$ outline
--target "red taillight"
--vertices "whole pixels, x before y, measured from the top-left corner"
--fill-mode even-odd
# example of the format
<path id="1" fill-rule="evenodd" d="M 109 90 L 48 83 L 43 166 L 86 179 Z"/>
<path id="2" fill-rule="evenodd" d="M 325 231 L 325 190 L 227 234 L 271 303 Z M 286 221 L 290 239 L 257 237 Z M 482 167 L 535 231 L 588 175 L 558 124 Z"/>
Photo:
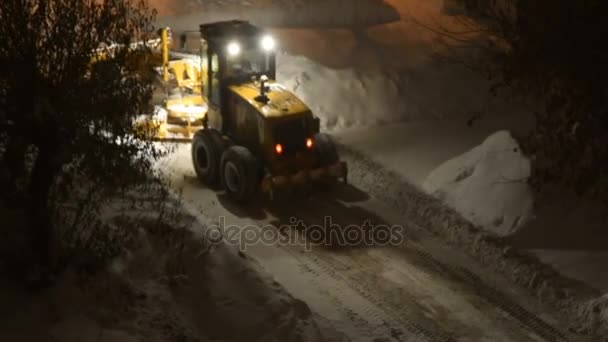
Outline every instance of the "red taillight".
<path id="1" fill-rule="evenodd" d="M 313 144 L 313 140 L 312 138 L 308 138 L 306 141 L 306 147 L 310 149 L 311 148 L 313 147 L 314 143 Z"/>
<path id="2" fill-rule="evenodd" d="M 283 152 L 283 146 L 280 144 L 276 144 L 275 147 L 275 152 L 278 154 L 282 154 Z"/>

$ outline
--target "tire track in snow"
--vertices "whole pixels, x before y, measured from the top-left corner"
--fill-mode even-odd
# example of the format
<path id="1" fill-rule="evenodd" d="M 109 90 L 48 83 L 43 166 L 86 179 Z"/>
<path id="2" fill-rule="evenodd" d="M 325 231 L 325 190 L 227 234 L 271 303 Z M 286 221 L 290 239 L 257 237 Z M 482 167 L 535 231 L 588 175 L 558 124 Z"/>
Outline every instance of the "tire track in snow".
<path id="1" fill-rule="evenodd" d="M 342 256 L 341 251 L 311 252 L 302 253 L 302 246 L 283 246 L 256 244 L 247 251 L 283 284 L 294 295 L 308 302 L 312 309 L 329 320 L 355 340 L 376 341 L 388 340 L 393 341 L 457 341 L 463 334 L 474 340 L 498 340 L 525 341 L 533 338 L 512 338 L 511 336 L 533 329 L 544 331 L 537 334 L 552 342 L 547 326 L 534 323 L 526 325 L 494 314 L 498 310 L 516 315 L 522 320 L 527 319 L 535 320 L 533 314 L 527 315 L 516 309 L 507 300 L 479 297 L 486 302 L 479 310 L 476 317 L 489 316 L 488 322 L 510 337 L 494 339 L 485 337 L 477 338 L 478 330 L 486 328 L 454 320 L 447 330 L 434 321 L 434 317 L 425 315 L 425 303 L 417 297 L 428 289 L 421 287 L 413 288 L 413 292 L 408 294 L 401 290 L 399 284 L 392 283 L 378 289 L 376 282 L 390 279 L 375 275 L 367 268 L 380 267 L 389 262 L 388 254 L 380 253 L 381 257 L 363 253 L 354 258 Z M 184 198 L 197 204 L 194 214 L 199 217 L 226 216 L 231 224 L 244 225 L 253 223 L 257 225 L 271 224 L 277 227 L 292 215 L 303 219 L 309 224 L 322 223 L 323 215 L 329 213 L 341 224 L 362 223 L 357 220 L 374 215 L 373 211 L 362 211 L 346 205 L 340 200 L 315 195 L 312 200 L 300 200 L 269 203 L 262 202 L 263 211 L 275 217 L 274 221 L 266 215 L 260 217 L 243 212 L 235 213 L 229 207 L 217 205 L 217 196 L 206 188 L 185 184 Z M 401 269 L 398 263 L 409 263 L 410 271 L 416 273 L 438 273 L 439 277 L 433 277 L 433 288 L 452 291 L 452 301 L 468 303 L 463 298 L 478 295 L 469 293 L 476 288 L 460 293 L 449 288 L 453 285 L 462 291 L 470 285 L 471 279 L 465 279 L 457 272 L 451 276 L 429 261 L 412 265 L 406 258 L 400 258 L 391 265 Z M 442 291 L 431 294 L 441 300 L 449 300 Z M 399 292 L 397 299 L 392 295 L 395 290 Z M 445 318 L 451 318 L 453 312 L 449 312 Z M 358 204 L 361 200 L 352 200 Z M 351 272 L 354 267 L 358 272 Z M 494 294 L 486 292 L 490 297 Z"/>
<path id="2" fill-rule="evenodd" d="M 355 340 L 358 340 L 364 337 L 372 339 L 375 341 L 412 341 L 428 341 L 419 336 L 401 330 L 397 321 L 374 303 L 364 296 L 360 296 L 365 300 L 357 304 L 352 302 L 347 304 L 346 299 L 353 299 L 353 297 L 347 295 L 350 291 L 344 291 L 350 287 L 345 278 L 341 277 L 336 273 L 320 264 L 312 262 L 307 258 L 302 258 L 300 252 L 286 247 L 285 251 L 289 253 L 292 257 L 300 262 L 301 269 L 313 276 L 312 282 L 315 284 L 320 294 L 327 298 L 331 304 L 335 306 L 340 311 L 352 322 L 354 326 L 359 327 L 356 331 L 342 331 Z"/>
<path id="3" fill-rule="evenodd" d="M 511 317 L 523 328 L 531 331 L 549 341 L 568 341 L 567 337 L 557 329 L 516 303 L 509 299 L 502 293 L 486 285 L 484 281 L 468 269 L 462 267 L 450 265 L 438 260 L 429 253 L 417 247 L 409 247 L 429 265 L 427 266 L 436 268 L 440 273 L 444 274 L 469 286 L 484 299 L 502 310 Z"/>
<path id="4" fill-rule="evenodd" d="M 437 273 L 450 278 L 469 287 L 473 291 L 479 294 L 480 298 L 500 309 L 522 328 L 532 332 L 547 341 L 568 341 L 566 334 L 517 303 L 501 292 L 487 285 L 478 275 L 466 268 L 441 261 L 428 252 L 411 244 L 405 244 L 403 248 L 415 253 L 429 268 L 434 269 Z M 350 166 L 357 170 L 354 174 L 354 184 L 362 185 L 362 189 L 369 189 L 378 184 L 387 191 L 382 191 L 382 199 L 388 205 L 404 214 L 409 210 L 407 203 L 400 203 L 397 198 L 401 196 L 402 191 L 412 191 L 413 187 L 409 186 L 405 190 L 398 185 L 405 182 L 401 179 L 397 179 L 393 173 L 384 169 L 358 152 L 352 150 L 346 146 L 340 145 L 339 149 L 342 156 L 348 161 Z M 420 231 L 428 231 L 413 222 L 407 222 Z M 382 181 L 378 178 L 381 174 L 386 177 Z M 379 191 L 372 191 L 373 196 Z M 395 194 L 387 190 L 392 189 Z"/>
<path id="5" fill-rule="evenodd" d="M 391 318 L 385 321 L 392 331 L 392 338 L 398 341 L 402 341 L 401 336 L 405 335 L 404 330 L 425 341 L 442 342 L 456 341 L 453 336 L 442 330 L 440 326 L 427 319 L 421 320 L 422 318 L 409 308 L 418 306 L 414 298 L 402 294 L 400 298 L 403 302 L 396 309 L 386 298 L 385 293 L 375 291 L 367 280 L 355 278 L 347 272 L 353 265 L 353 259 L 343 261 L 331 257 L 331 254 L 322 254 L 306 250 L 305 242 L 297 246 L 280 246 L 295 258 L 306 264 L 313 264 L 322 268 L 325 273 L 334 279 L 338 279 L 382 311 L 387 316 Z M 298 200 L 296 217 L 308 226 L 317 225 L 323 225 L 326 214 L 331 216 L 335 223 L 344 226 L 351 224 L 363 224 L 357 219 L 366 219 L 367 212 L 359 212 L 334 201 L 328 201 L 322 197 L 315 197 L 313 201 L 307 200 Z M 283 213 L 289 212 L 290 206 L 282 203 L 275 206 L 272 211 L 279 214 L 279 217 L 283 216 L 283 221 L 287 221 Z M 283 224 L 279 218 L 279 222 L 274 222 L 275 226 Z M 380 217 L 373 220 L 379 221 Z M 410 341 L 409 337 L 404 340 Z M 351 215 L 355 213 L 355 218 Z"/>
<path id="6" fill-rule="evenodd" d="M 397 341 L 411 341 L 412 336 L 407 336 L 413 334 L 413 337 L 432 342 L 450 342 L 457 340 L 436 326 L 429 328 L 415 320 L 408 318 L 414 316 L 412 310 L 407 310 L 408 304 L 414 304 L 413 300 L 409 303 L 401 303 L 402 310 L 395 310 L 382 295 L 378 295 L 365 281 L 346 275 L 340 271 L 340 264 L 330 258 L 322 258 L 312 253 L 299 253 L 299 249 L 293 249 L 293 247 L 282 247 L 288 249 L 294 257 L 301 260 L 304 259 L 306 264 L 313 263 L 323 269 L 326 274 L 334 279 L 338 279 L 371 303 L 377 309 L 371 310 L 376 317 L 382 316 L 391 317 L 383 319 L 385 325 L 391 332 L 391 338 Z M 380 310 L 383 314 L 379 315 L 375 310 Z M 403 329 L 410 333 L 406 333 Z"/>
<path id="7" fill-rule="evenodd" d="M 489 287 L 478 277 L 471 281 L 473 273 L 465 269 L 453 266 L 446 263 L 441 263 L 429 253 L 409 243 L 401 247 L 409 249 L 416 255 L 417 259 L 424 262 L 420 263 L 424 268 L 433 270 L 443 279 L 449 280 L 445 284 L 456 283 L 463 293 L 474 294 L 473 300 L 482 300 L 487 306 L 486 310 L 490 311 L 492 307 L 498 308 L 511 318 L 510 323 L 548 341 L 562 341 L 566 340 L 565 336 L 556 329 L 499 292 Z M 337 203 L 316 197 L 314 202 L 308 201 L 298 202 L 298 218 L 304 221 L 309 225 L 321 224 L 319 217 L 319 208 L 326 212 L 330 212 L 337 223 L 344 225 L 353 223 L 353 218 L 346 215 L 347 211 Z M 433 340 L 447 341 L 454 340 L 451 335 L 432 322 L 422 320 L 418 314 L 417 323 L 403 322 L 410 332 L 422 332 Z M 329 266 L 325 268 L 326 272 L 339 272 L 343 273 L 353 264 L 352 260 L 343 261 L 336 258 L 336 254 L 321 255 L 308 252 L 306 254 L 309 259 L 318 264 L 324 263 Z M 404 310 L 408 306 L 418 306 L 423 311 L 415 298 L 401 291 L 399 299 L 408 303 L 387 313 L 394 317 L 413 317 L 417 314 L 411 310 Z M 370 294 L 375 292 L 366 286 L 370 279 L 350 277 L 347 283 L 365 297 L 370 299 Z M 391 303 L 382 297 L 382 292 L 378 292 L 372 300 L 377 306 L 382 308 L 391 307 Z M 468 271 L 468 279 L 457 275 L 464 270 Z M 460 329 L 453 329 L 454 332 Z"/>
<path id="8" fill-rule="evenodd" d="M 251 256 L 280 281 L 293 295 L 306 301 L 312 309 L 334 323 L 336 328 L 347 334 L 354 341 L 415 341 L 433 341 L 400 329 L 400 323 L 367 298 L 351 288 L 344 278 L 340 277 L 330 269 L 301 257 L 300 252 L 271 245 L 258 244 L 249 248 L 246 253 Z M 198 217 L 208 217 L 216 210 L 208 210 L 213 207 L 208 203 L 193 200 L 197 192 L 184 191 L 183 195 L 185 201 L 184 205 L 190 213 Z M 333 313 L 322 306 L 331 303 L 332 309 L 341 313 L 342 317 L 332 319 Z M 277 250 L 281 250 L 291 256 L 287 261 Z M 202 208 L 206 207 L 207 211 L 203 215 Z M 346 317 L 349 322 L 342 321 Z"/>

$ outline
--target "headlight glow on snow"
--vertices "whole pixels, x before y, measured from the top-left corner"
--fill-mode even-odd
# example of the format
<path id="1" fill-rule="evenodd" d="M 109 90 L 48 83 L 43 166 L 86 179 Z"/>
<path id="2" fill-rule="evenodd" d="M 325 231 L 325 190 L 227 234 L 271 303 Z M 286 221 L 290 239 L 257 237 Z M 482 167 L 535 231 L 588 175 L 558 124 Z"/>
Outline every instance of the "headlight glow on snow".
<path id="1" fill-rule="evenodd" d="M 264 50 L 269 51 L 274 49 L 276 44 L 275 43 L 274 39 L 270 36 L 264 36 L 261 41 L 262 47 Z"/>
<path id="2" fill-rule="evenodd" d="M 227 49 L 229 55 L 234 56 L 238 55 L 240 53 L 241 49 L 240 45 L 236 42 L 232 42 L 228 44 Z"/>

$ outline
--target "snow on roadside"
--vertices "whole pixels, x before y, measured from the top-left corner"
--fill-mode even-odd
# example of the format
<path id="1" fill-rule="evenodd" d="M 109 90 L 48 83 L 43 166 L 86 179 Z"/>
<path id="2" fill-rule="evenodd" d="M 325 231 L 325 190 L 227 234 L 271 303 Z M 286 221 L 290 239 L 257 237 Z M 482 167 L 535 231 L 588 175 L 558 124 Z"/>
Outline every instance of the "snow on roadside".
<path id="1" fill-rule="evenodd" d="M 579 309 L 578 315 L 582 318 L 580 321 L 581 329 L 588 331 L 592 331 L 599 330 L 604 332 L 604 341 L 608 341 L 608 331 L 605 326 L 608 325 L 608 294 L 604 294 L 603 296 L 588 302 Z"/>
<path id="2" fill-rule="evenodd" d="M 489 137 L 480 145 L 468 152 L 447 161 L 431 172 L 423 184 L 423 189 L 428 193 L 442 200 L 472 222 L 500 236 L 508 235 L 514 232 L 524 224 L 532 216 L 533 198 L 527 182 L 531 171 L 530 162 L 522 153 L 517 142 L 508 131 L 499 131 Z"/>
<path id="3" fill-rule="evenodd" d="M 426 194 L 406 180 L 398 172 L 389 170 L 371 159 L 367 155 L 343 145 L 339 145 L 341 155 L 349 164 L 349 178 L 362 190 L 395 208 L 411 221 L 411 223 L 442 238 L 451 245 L 461 249 L 493 271 L 503 275 L 515 284 L 524 288 L 541 301 L 550 304 L 570 318 L 568 329 L 593 336 L 604 337 L 594 340 L 603 342 L 608 334 L 608 298 L 587 284 L 568 277 L 555 268 L 542 262 L 534 254 L 512 247 L 504 238 L 499 238 L 467 220 L 461 214 L 446 206 L 442 200 Z"/>
<path id="4" fill-rule="evenodd" d="M 403 120 L 407 109 L 406 102 L 399 89 L 398 76 L 380 71 L 359 71 L 352 69 L 345 69 L 337 70 L 325 67 L 302 56 L 293 56 L 281 53 L 278 57 L 278 64 L 277 79 L 306 103 L 316 115 L 321 118 L 322 127 L 328 129 L 335 129 L 389 123 Z"/>

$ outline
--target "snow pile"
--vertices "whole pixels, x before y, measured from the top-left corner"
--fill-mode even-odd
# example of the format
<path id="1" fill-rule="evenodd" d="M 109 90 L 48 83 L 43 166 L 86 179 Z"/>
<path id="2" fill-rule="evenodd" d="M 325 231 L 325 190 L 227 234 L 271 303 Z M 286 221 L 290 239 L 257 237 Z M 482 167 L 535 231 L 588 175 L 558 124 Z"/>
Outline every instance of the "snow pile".
<path id="1" fill-rule="evenodd" d="M 299 28 L 339 28 L 366 27 L 393 22 L 400 20 L 400 15 L 394 8 L 379 0 L 309 0 L 305 1 L 283 0 L 259 1 L 231 1 L 195 2 L 191 0 L 173 1 L 169 4 L 161 3 L 157 0 L 152 0 L 150 5 L 159 7 L 161 14 L 173 14 L 169 16 L 160 16 L 155 24 L 159 26 L 168 25 L 175 31 L 197 30 L 200 24 L 217 21 L 238 19 L 250 21 L 255 24 L 266 27 Z"/>
<path id="2" fill-rule="evenodd" d="M 405 100 L 400 91 L 398 75 L 374 70 L 364 71 L 349 69 L 343 69 L 337 70 L 325 67 L 302 56 L 293 56 L 281 53 L 278 57 L 278 64 L 277 79 L 300 98 L 321 120 L 322 127 L 328 129 L 381 124 L 400 121 L 405 117 L 407 108 Z"/>
<path id="3" fill-rule="evenodd" d="M 423 185 L 423 189 L 428 193 L 442 200 L 473 223 L 501 236 L 508 235 L 516 231 L 531 217 L 533 204 L 533 196 L 527 183 L 531 170 L 530 162 L 522 153 L 517 142 L 513 139 L 508 131 L 499 131 L 486 139 L 481 145 L 462 155 L 454 158 L 441 165 L 429 174 Z"/>
<path id="4" fill-rule="evenodd" d="M 488 84 L 461 67 L 435 69 L 431 59 L 410 60 L 412 64 L 406 67 L 395 69 L 383 65 L 382 54 L 376 55 L 375 67 L 367 68 L 351 67 L 336 69 L 324 65 L 307 57 L 280 52 L 277 56 L 277 80 L 291 90 L 311 108 L 315 114 L 321 118 L 326 129 L 359 127 L 407 121 L 431 121 L 455 119 L 465 123 L 473 115 L 492 113 L 498 117 L 516 112 L 520 109 L 513 103 L 507 103 L 501 99 L 485 96 Z M 372 48 L 364 44 L 360 48 L 367 50 Z"/>

